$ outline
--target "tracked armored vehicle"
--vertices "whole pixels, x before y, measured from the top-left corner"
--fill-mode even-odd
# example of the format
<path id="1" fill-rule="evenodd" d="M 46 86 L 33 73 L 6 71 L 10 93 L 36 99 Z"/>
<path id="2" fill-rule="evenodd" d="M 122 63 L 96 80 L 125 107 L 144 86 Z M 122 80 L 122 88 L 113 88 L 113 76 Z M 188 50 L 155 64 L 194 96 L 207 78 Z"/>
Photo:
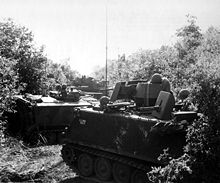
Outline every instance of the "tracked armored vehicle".
<path id="1" fill-rule="evenodd" d="M 65 96 L 57 95 L 57 92 L 51 92 L 53 97 L 47 96 L 26 94 L 22 96 L 15 96 L 16 106 L 14 113 L 10 113 L 6 115 L 8 119 L 8 130 L 12 136 L 21 137 L 27 144 L 35 145 L 39 142 L 43 142 L 45 144 L 60 144 L 63 137 L 63 133 L 68 129 L 73 121 L 74 113 L 74 108 L 77 107 L 87 106 L 88 108 L 92 104 L 79 98 L 79 92 L 74 91 L 74 93 L 66 94 Z"/>
<path id="2" fill-rule="evenodd" d="M 62 150 L 62 156 L 66 164 L 81 176 L 88 179 L 92 179 L 98 182 L 135 183 L 149 182 L 146 172 L 153 166 L 164 165 L 158 159 L 159 155 L 163 153 L 163 150 L 168 148 L 171 156 L 176 157 L 180 156 L 183 152 L 183 147 L 185 143 L 186 128 L 185 124 L 192 122 L 197 116 L 197 112 L 187 111 L 179 111 L 180 105 L 175 105 L 175 99 L 170 89 L 169 82 L 162 80 L 155 82 L 153 78 L 151 82 L 141 81 L 134 81 L 117 83 L 109 101 L 107 97 L 101 98 L 99 106 L 95 106 L 91 108 L 86 107 L 74 109 L 74 113 L 73 122 L 67 133 Z"/>

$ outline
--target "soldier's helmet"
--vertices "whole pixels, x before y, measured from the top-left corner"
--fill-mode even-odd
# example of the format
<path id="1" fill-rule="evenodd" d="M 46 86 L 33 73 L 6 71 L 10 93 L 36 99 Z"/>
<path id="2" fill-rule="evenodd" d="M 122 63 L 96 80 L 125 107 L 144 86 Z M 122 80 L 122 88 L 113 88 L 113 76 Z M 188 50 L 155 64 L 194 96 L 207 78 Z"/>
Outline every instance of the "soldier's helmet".
<path id="1" fill-rule="evenodd" d="M 170 92 L 171 90 L 171 86 L 170 82 L 167 78 L 163 77 L 165 78 L 162 78 L 162 91 Z"/>
<path id="2" fill-rule="evenodd" d="M 178 95 L 178 98 L 181 100 L 183 100 L 187 98 L 190 94 L 189 90 L 187 89 L 184 89 L 180 90 L 180 91 Z"/>
<path id="3" fill-rule="evenodd" d="M 156 73 L 152 75 L 150 82 L 154 84 L 161 84 L 162 82 L 162 76 L 160 74 Z"/>
<path id="4" fill-rule="evenodd" d="M 62 86 L 62 90 L 66 90 L 67 87 L 64 83 Z"/>
<path id="5" fill-rule="evenodd" d="M 55 87 L 56 91 L 60 91 L 61 89 L 61 85 L 59 84 L 58 83 Z"/>
<path id="6" fill-rule="evenodd" d="M 109 97 L 105 96 L 104 96 L 100 98 L 100 107 L 106 107 L 110 100 Z"/>

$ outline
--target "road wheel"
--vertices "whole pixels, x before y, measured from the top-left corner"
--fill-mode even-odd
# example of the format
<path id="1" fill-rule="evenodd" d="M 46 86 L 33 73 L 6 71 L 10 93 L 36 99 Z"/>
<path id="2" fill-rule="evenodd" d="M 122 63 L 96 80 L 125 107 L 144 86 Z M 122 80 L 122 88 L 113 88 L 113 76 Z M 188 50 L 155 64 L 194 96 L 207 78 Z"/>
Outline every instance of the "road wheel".
<path id="1" fill-rule="evenodd" d="M 119 183 L 129 183 L 130 177 L 130 175 L 131 171 L 129 166 L 119 163 L 115 162 L 117 163 L 114 163 L 113 168 L 113 176 L 116 182 Z"/>
<path id="2" fill-rule="evenodd" d="M 74 166 L 75 159 L 76 157 L 74 151 L 71 146 L 67 145 L 63 146 L 63 147 L 61 151 L 63 160 L 69 165 L 72 167 L 73 166 Z"/>
<path id="3" fill-rule="evenodd" d="M 110 179 L 111 178 L 112 170 L 111 162 L 107 159 L 103 158 L 97 158 L 95 162 L 95 172 L 97 177 L 101 180 L 106 181 Z"/>
<path id="4" fill-rule="evenodd" d="M 148 183 L 149 181 L 146 173 L 143 172 L 138 170 L 135 170 L 132 174 L 131 179 L 131 183 Z"/>
<path id="5" fill-rule="evenodd" d="M 87 154 L 84 153 L 80 155 L 78 159 L 78 165 L 79 173 L 84 176 L 86 177 L 92 175 L 93 171 L 93 160 L 91 156 Z"/>

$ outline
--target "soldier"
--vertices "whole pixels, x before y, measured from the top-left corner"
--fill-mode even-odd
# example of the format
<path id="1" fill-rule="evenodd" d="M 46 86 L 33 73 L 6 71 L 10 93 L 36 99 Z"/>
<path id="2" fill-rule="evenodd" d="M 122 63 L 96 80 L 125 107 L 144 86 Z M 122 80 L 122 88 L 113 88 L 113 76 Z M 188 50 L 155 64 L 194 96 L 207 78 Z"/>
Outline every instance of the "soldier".
<path id="1" fill-rule="evenodd" d="M 162 91 L 171 92 L 171 86 L 170 82 L 167 78 L 163 77 L 162 80 Z"/>
<path id="2" fill-rule="evenodd" d="M 47 90 L 48 88 L 46 83 L 43 83 L 42 88 L 42 95 L 43 97 L 47 96 Z"/>
<path id="3" fill-rule="evenodd" d="M 190 93 L 188 89 L 184 89 L 180 90 L 180 91 L 178 95 L 178 104 L 181 104 L 182 106 L 180 110 L 185 111 L 196 111 L 196 108 L 190 99 Z"/>
<path id="4" fill-rule="evenodd" d="M 67 87 L 64 83 L 61 88 L 61 97 L 63 100 L 67 97 L 67 93 L 66 89 Z"/>
<path id="5" fill-rule="evenodd" d="M 109 97 L 105 96 L 104 96 L 100 98 L 100 105 L 101 109 L 103 109 L 107 108 L 107 103 L 108 105 L 110 100 Z"/>
<path id="6" fill-rule="evenodd" d="M 161 74 L 156 73 L 154 74 L 153 74 L 150 80 L 150 83 L 159 84 L 163 83 L 162 82 L 162 78 Z"/>

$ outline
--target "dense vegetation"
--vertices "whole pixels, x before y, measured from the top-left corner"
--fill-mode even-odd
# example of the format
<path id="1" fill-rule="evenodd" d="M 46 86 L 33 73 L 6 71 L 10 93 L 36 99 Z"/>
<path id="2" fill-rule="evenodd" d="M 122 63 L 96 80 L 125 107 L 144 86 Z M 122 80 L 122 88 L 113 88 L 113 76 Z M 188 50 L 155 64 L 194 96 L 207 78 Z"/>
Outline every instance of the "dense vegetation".
<path id="1" fill-rule="evenodd" d="M 33 41 L 33 36 L 31 32 L 24 27 L 17 25 L 11 20 L 7 20 L 4 22 L 0 22 L 0 182 L 55 182 L 63 180 L 67 178 L 73 177 L 76 175 L 63 164 L 60 155 L 60 147 L 51 146 L 51 147 L 28 148 L 20 141 L 11 137 L 7 136 L 6 125 L 7 127 L 7 122 L 3 115 L 3 111 L 13 111 L 13 101 L 12 99 L 13 95 L 23 92 L 40 93 L 43 82 L 45 82 L 45 63 L 47 63 L 47 59 L 43 53 L 43 48 L 37 49 Z"/>
<path id="2" fill-rule="evenodd" d="M 0 43 L 1 75 L 4 79 L 4 81 L 6 77 L 13 79 L 14 85 L 13 89 L 17 89 L 22 86 L 24 92 L 35 94 L 39 94 L 46 83 L 48 88 L 53 89 L 56 84 L 78 85 L 77 86 L 92 84 L 91 83 L 95 86 L 98 82 L 91 78 L 87 78 L 86 76 L 82 76 L 76 71 L 72 69 L 69 63 L 69 59 L 65 59 L 60 62 L 62 63 L 56 63 L 45 56 L 44 52 L 44 48 L 42 45 L 39 49 L 36 45 L 34 41 L 34 37 L 31 31 L 24 27 L 16 24 L 10 19 L 9 19 L 4 22 L 0 22 Z M 9 69 L 4 69 L 6 67 Z"/>
<path id="3" fill-rule="evenodd" d="M 143 79 L 148 80 L 153 73 L 160 73 L 171 81 L 173 90 L 175 95 L 183 88 L 188 88 L 191 92 L 192 101 L 203 115 L 189 126 L 187 133 L 187 144 L 184 149 L 185 154 L 177 159 L 170 159 L 169 154 L 165 154 L 169 162 L 167 166 L 154 168 L 149 172 L 149 176 L 153 182 L 220 182 L 220 30 L 214 27 L 210 27 L 204 33 L 196 23 L 196 18 L 188 15 L 186 25 L 176 31 L 177 40 L 175 44 L 171 46 L 163 46 L 159 49 L 153 50 L 140 50 L 128 56 L 123 55 L 117 60 L 113 60 L 109 61 L 108 70 L 109 70 L 108 81 L 111 86 L 117 82 L 122 80 Z M 10 146 L 12 141 L 4 136 L 3 130 L 6 123 L 1 115 L 4 110 L 13 110 L 11 96 L 21 92 L 40 93 L 42 88 L 45 83 L 52 89 L 57 83 L 81 86 L 82 85 L 90 85 L 96 88 L 98 84 L 97 81 L 101 81 L 104 77 L 104 68 L 94 72 L 95 79 L 83 77 L 77 72 L 72 70 L 67 60 L 60 64 L 55 63 L 45 57 L 43 47 L 38 48 L 34 45 L 32 33 L 27 28 L 16 25 L 13 21 L 9 20 L 0 23 L 0 117 L 0 135 L 1 151 L 10 156 L 14 153 L 15 157 L 20 157 L 21 153 L 25 161 L 29 161 L 30 155 L 30 150 L 21 150 L 13 152 L 15 145 Z M 0 166 L 0 172 L 10 172 L 9 169 Z M 44 177 L 48 167 L 43 170 L 39 169 Z M 5 174 L 0 174 L 0 178 L 7 180 Z M 1 158 L 1 162 L 8 160 L 5 154 L 3 159 Z M 22 144 L 19 148 L 23 148 Z M 34 171 L 35 175 L 39 175 Z"/>
<path id="4" fill-rule="evenodd" d="M 160 73 L 171 81 L 174 90 L 178 90 L 181 88 L 187 87 L 192 88 L 192 85 L 198 80 L 199 76 L 204 74 L 208 75 L 213 74 L 219 75 L 219 48 L 219 30 L 211 26 L 206 32 L 202 33 L 200 29 L 196 24 L 196 18 L 194 17 L 188 16 L 187 21 L 187 25 L 177 30 L 176 34 L 177 38 L 176 43 L 172 46 L 161 46 L 161 48 L 153 50 L 140 50 L 130 55 L 125 55 L 119 56 L 119 60 L 110 60 L 108 64 L 108 77 L 109 85 L 113 85 L 116 81 L 125 80 L 123 81 L 134 79 L 144 79 L 148 80 L 154 72 Z M 102 69 L 94 72 L 94 76 L 98 79 L 104 78 L 104 68 L 100 68 Z"/>

